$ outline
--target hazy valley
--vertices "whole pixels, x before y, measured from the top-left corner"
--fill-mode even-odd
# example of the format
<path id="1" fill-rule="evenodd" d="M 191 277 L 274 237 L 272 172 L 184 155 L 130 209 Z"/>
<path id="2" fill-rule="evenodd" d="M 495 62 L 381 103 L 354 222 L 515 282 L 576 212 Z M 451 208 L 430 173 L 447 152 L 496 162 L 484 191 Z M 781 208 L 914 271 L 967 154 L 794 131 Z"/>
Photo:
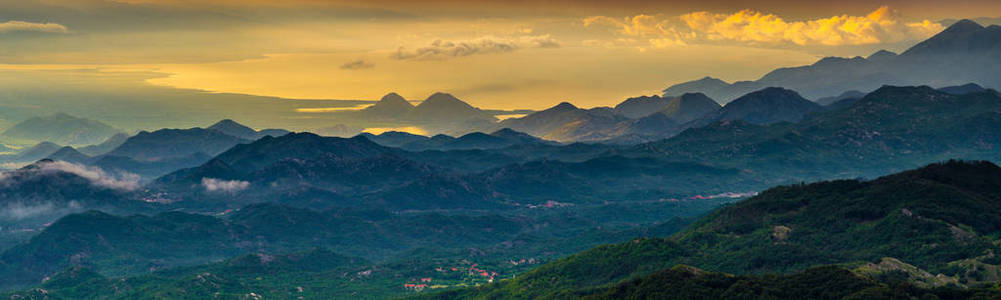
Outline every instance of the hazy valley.
<path id="1" fill-rule="evenodd" d="M 585 107 L 566 101 L 545 109 L 485 109 L 443 91 L 417 101 L 391 91 L 378 100 L 307 100 L 151 86 L 102 89 L 72 83 L 48 89 L 26 77 L 0 94 L 0 248 L 0 295 L 13 299 L 705 299 L 995 299 L 1001 297 L 1001 100 L 1001 27 L 959 19 L 898 54 L 882 50 L 864 58 L 825 57 L 808 66 L 777 68 L 755 81 L 727 82 L 710 77 L 669 86 L 660 94 L 615 100 L 616 105 Z M 493 41 L 432 45 L 466 50 L 398 49 L 393 59 L 441 62 L 443 53 L 457 57 L 560 47 L 538 37 L 512 40 L 510 45 Z M 363 71 L 376 67 L 360 59 L 340 68 Z"/>

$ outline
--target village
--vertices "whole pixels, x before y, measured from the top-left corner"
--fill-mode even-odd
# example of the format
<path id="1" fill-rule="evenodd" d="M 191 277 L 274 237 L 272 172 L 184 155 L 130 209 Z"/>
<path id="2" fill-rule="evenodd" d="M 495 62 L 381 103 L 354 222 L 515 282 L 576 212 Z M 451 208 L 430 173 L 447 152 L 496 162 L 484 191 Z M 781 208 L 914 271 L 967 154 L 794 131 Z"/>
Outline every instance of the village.
<path id="1" fill-rule="evenodd" d="M 425 277 L 418 277 L 410 278 L 402 284 L 402 288 L 412 291 L 421 292 L 429 289 L 433 290 L 454 287 L 476 286 L 487 283 L 491 283 L 501 279 L 499 271 L 493 271 L 494 267 L 488 267 L 463 259 L 456 265 L 444 266 L 438 266 L 433 269 L 432 275 Z M 511 268 L 523 266 L 535 265 L 542 262 L 534 258 L 522 258 L 520 259 L 513 259 L 502 263 L 502 265 Z"/>

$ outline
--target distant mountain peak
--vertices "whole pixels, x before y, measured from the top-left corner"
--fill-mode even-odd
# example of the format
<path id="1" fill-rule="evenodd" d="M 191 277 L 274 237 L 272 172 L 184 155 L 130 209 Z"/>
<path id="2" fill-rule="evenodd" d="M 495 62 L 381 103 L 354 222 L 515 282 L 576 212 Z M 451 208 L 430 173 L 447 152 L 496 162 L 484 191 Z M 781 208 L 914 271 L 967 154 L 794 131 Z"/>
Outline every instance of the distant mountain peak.
<path id="1" fill-rule="evenodd" d="M 804 98 L 795 91 L 779 87 L 768 87 L 742 96 L 729 103 L 718 111 L 715 115 L 711 115 L 709 121 L 730 120 L 743 120 L 755 124 L 769 124 L 779 122 L 798 122 L 808 113 L 820 110 L 821 106 Z"/>
<path id="2" fill-rule="evenodd" d="M 680 83 L 670 86 L 662 91 L 665 97 L 675 97 L 686 93 L 699 92 L 706 94 L 710 98 L 718 100 L 723 103 L 727 102 L 745 94 L 759 89 L 763 86 L 755 82 L 745 81 L 738 81 L 731 83 L 715 78 L 707 76 L 697 80 Z"/>
<path id="3" fill-rule="evenodd" d="M 618 104 L 614 108 L 614 113 L 632 119 L 636 119 L 648 116 L 661 110 L 672 101 L 677 99 L 662 97 L 658 95 L 654 95 L 652 96 L 642 96 L 629 98 Z"/>
<path id="4" fill-rule="evenodd" d="M 911 56 L 946 55 L 952 56 L 966 54 L 984 55 L 984 53 L 997 55 L 997 48 L 1001 43 L 1001 31 L 995 32 L 973 21 L 964 19 L 957 22 L 941 32 L 905 51 L 902 55 Z"/>
<path id="5" fill-rule="evenodd" d="M 726 86 L 730 85 L 730 83 L 720 79 L 709 76 L 704 77 L 687 83 L 692 85 L 717 87 L 720 86 Z M 665 94 L 665 96 L 673 96 L 671 95 Z M 668 88 L 663 91 L 667 92 Z"/>
<path id="6" fill-rule="evenodd" d="M 376 105 L 379 105 L 379 103 L 388 104 L 399 105 L 414 106 L 404 98 L 398 94 L 394 92 L 390 92 L 381 98 Z"/>
<path id="7" fill-rule="evenodd" d="M 668 107 L 668 109 L 675 107 L 680 110 L 692 109 L 703 110 L 715 110 L 721 107 L 721 105 L 713 99 L 702 93 L 686 93 L 678 97 Z M 705 111 L 703 113 L 707 113 L 710 111 Z"/>
<path id="8" fill-rule="evenodd" d="M 435 93 L 428 97 L 425 101 L 425 102 L 432 101 L 454 101 L 463 102 L 451 94 L 449 93 L 439 92 L 435 92 Z"/>
<path id="9" fill-rule="evenodd" d="M 552 110 L 562 111 L 569 110 L 575 110 L 579 109 L 579 108 L 572 104 L 568 102 L 564 101 L 553 107 L 549 109 Z"/>
<path id="10" fill-rule="evenodd" d="M 795 94 L 798 96 L 799 94 L 795 91 L 780 87 L 768 87 L 761 90 L 751 93 L 754 94 L 774 94 L 778 93 L 787 94 Z"/>
<path id="11" fill-rule="evenodd" d="M 231 119 L 223 119 L 209 127 L 216 126 L 245 126 Z"/>
<path id="12" fill-rule="evenodd" d="M 389 100 L 398 99 L 402 99 L 404 98 L 397 93 L 395 92 L 389 92 L 380 99 L 383 100 Z"/>
<path id="13" fill-rule="evenodd" d="M 867 57 L 868 60 L 876 60 L 894 57 L 898 55 L 894 52 L 893 52 L 886 50 L 880 50 L 876 52 Z"/>
<path id="14" fill-rule="evenodd" d="M 800 94 L 795 91 L 780 87 L 768 87 L 763 89 L 749 93 L 727 104 L 726 107 L 730 107 L 744 105 L 748 103 L 752 103 L 755 105 L 759 105 L 768 103 L 777 104 L 788 102 L 792 102 L 800 99 L 805 100 Z"/>
<path id="15" fill-rule="evenodd" d="M 390 92 L 384 96 L 376 103 L 362 110 L 363 113 L 378 117 L 398 118 L 410 112 L 414 107 L 411 103 L 401 96 L 394 92 Z"/>
<path id="16" fill-rule="evenodd" d="M 728 83 L 720 79 L 709 76 L 706 76 L 695 81 L 697 82 L 710 83 L 717 83 L 728 84 Z"/>
<path id="17" fill-rule="evenodd" d="M 852 61 L 854 59 L 850 59 L 841 57 L 828 56 L 821 59 L 814 63 L 813 66 L 819 66 L 833 64 L 844 62 Z"/>
<path id="18" fill-rule="evenodd" d="M 71 154 L 75 153 L 79 153 L 76 149 L 71 146 L 64 146 L 58 150 L 53 154 L 55 155 L 64 153 Z"/>
<path id="19" fill-rule="evenodd" d="M 520 135 L 525 134 L 506 127 L 499 130 L 493 132 L 491 135 L 497 136 L 516 135 Z"/>
<path id="20" fill-rule="evenodd" d="M 217 130 L 222 129 L 233 129 L 248 130 L 253 131 L 253 129 L 249 127 L 239 123 L 231 119 L 223 119 L 212 125 L 207 128 L 209 129 L 213 129 Z"/>
<path id="21" fill-rule="evenodd" d="M 436 92 L 420 103 L 410 112 L 412 117 L 417 120 L 441 122 L 469 122 L 473 120 L 496 120 L 493 116 L 448 93 L 440 92 Z"/>
<path id="22" fill-rule="evenodd" d="M 102 122 L 78 117 L 62 112 L 49 115 L 32 117 L 6 129 L 1 135 L 8 137 L 34 141 L 50 141 L 62 144 L 83 145 L 97 144 L 120 131 Z"/>
<path id="23" fill-rule="evenodd" d="M 720 104 L 711 98 L 702 93 L 686 93 L 671 100 L 656 114 L 650 116 L 662 115 L 672 122 L 679 124 L 684 124 L 703 117 L 707 115 L 715 112 L 721 108 Z"/>
<path id="24" fill-rule="evenodd" d="M 416 106 L 417 108 L 436 107 L 441 108 L 445 108 L 449 107 L 456 108 L 462 107 L 463 108 L 473 108 L 471 105 L 459 99 L 451 94 L 442 92 L 436 92 L 430 96 L 425 100 Z"/>
<path id="25" fill-rule="evenodd" d="M 112 156 L 125 157 L 142 161 L 152 161 L 185 157 L 202 154 L 211 156 L 222 152 L 237 144 L 243 143 L 249 140 L 218 130 L 202 128 L 192 128 L 188 129 L 161 129 L 153 132 L 143 131 L 129 138 L 123 143 L 106 154 Z"/>
<path id="26" fill-rule="evenodd" d="M 682 94 L 679 98 L 684 101 L 695 100 L 709 100 L 714 102 L 716 101 L 712 99 L 705 94 L 700 92 L 691 92 L 693 93 L 688 93 Z"/>
<path id="27" fill-rule="evenodd" d="M 72 163 L 83 163 L 90 158 L 90 157 L 80 152 L 74 148 L 70 146 L 64 146 L 46 158 L 49 159 L 64 161 Z"/>
<path id="28" fill-rule="evenodd" d="M 285 136 L 283 137 L 290 140 L 320 140 L 324 138 L 316 134 L 308 132 L 299 132 L 297 133 L 292 133 Z"/>
<path id="29" fill-rule="evenodd" d="M 724 104 L 740 96 L 767 86 L 780 86 L 796 90 L 804 96 L 813 99 L 831 96 L 849 90 L 872 91 L 884 84 L 909 85 L 929 84 L 952 85 L 974 82 L 990 88 L 1001 88 L 1001 82 L 996 75 L 1001 63 L 1001 26 L 985 27 L 971 20 L 961 20 L 929 38 L 921 41 L 899 54 L 884 50 L 877 51 L 866 58 L 839 58 L 825 57 L 812 64 L 778 68 L 754 81 L 746 82 L 739 81 L 730 84 L 708 77 L 673 85 L 664 90 L 665 96 L 675 96 L 687 92 L 703 92 Z"/>
<path id="30" fill-rule="evenodd" d="M 208 127 L 207 129 L 218 131 L 231 136 L 249 140 L 254 140 L 258 138 L 260 134 L 254 129 L 230 119 L 224 119 Z"/>
<path id="31" fill-rule="evenodd" d="M 514 130 L 506 127 L 489 134 L 492 136 L 511 139 L 532 140 L 538 139 L 526 133 Z"/>
<path id="32" fill-rule="evenodd" d="M 978 23 L 969 19 L 963 19 L 958 21 L 951 25 L 943 31 L 943 33 L 950 32 L 950 33 L 975 31 L 986 28 Z"/>

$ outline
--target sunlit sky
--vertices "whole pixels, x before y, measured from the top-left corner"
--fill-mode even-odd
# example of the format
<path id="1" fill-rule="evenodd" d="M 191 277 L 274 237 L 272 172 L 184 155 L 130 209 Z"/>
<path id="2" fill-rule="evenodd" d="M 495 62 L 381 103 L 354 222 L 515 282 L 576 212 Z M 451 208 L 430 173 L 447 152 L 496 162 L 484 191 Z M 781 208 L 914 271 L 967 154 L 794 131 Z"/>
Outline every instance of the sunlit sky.
<path id="1" fill-rule="evenodd" d="M 865 56 L 879 49 L 899 51 L 938 32 L 953 18 L 1001 17 L 1001 2 L 995 1 L 741 1 L 406 1 L 402 0 L 336 1 L 287 1 L 185 0 L 170 1 L 32 0 L 0 0 L 0 70 L 27 69 L 53 70 L 86 69 L 104 73 L 129 72 L 155 73 L 137 84 L 292 98 L 319 99 L 376 99 L 393 90 L 410 99 L 422 99 L 436 91 L 450 92 L 476 106 L 495 109 L 543 109 L 565 100 L 584 107 L 612 105 L 627 97 L 656 94 L 668 85 L 711 75 L 725 80 L 752 80 L 777 67 L 808 64 L 824 56 Z M 107 76 L 108 86 L 125 84 L 114 80 L 135 80 L 136 76 Z"/>

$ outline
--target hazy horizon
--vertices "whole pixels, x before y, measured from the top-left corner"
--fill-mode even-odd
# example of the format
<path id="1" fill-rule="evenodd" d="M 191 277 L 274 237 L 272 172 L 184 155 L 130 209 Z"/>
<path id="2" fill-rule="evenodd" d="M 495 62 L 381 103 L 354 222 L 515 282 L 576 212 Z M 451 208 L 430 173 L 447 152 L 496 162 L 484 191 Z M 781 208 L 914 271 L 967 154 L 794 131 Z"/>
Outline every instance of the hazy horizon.
<path id="1" fill-rule="evenodd" d="M 628 97 L 657 94 L 670 85 L 709 76 L 729 81 L 755 80 L 774 68 L 806 65 L 826 56 L 866 56 L 882 48 L 898 52 L 940 31 L 949 19 L 997 17 L 983 14 L 999 7 L 992 1 L 967 1 L 953 7 L 931 1 L 870 3 L 858 1 L 829 5 L 804 5 L 780 1 L 751 1 L 738 5 L 711 2 L 704 5 L 631 1 L 616 6 L 597 1 L 578 3 L 555 1 L 525 3 L 518 1 L 467 3 L 439 1 L 424 6 L 404 1 L 291 1 L 280 4 L 221 1 L 32 1 L 7 4 L 0 16 L 0 33 L 7 42 L 0 46 L 6 52 L 0 64 L 0 76 L 17 79 L 60 76 L 52 88 L 88 82 L 88 89 L 163 87 L 297 99 L 346 99 L 376 100 L 388 92 L 398 92 L 407 99 L 420 100 L 437 91 L 448 92 L 482 109 L 544 109 L 566 100 L 582 107 L 611 106 Z M 17 80 L 2 80 L 0 85 L 21 85 Z"/>
<path id="2" fill-rule="evenodd" d="M 0 298 L 30 299 L 1001 299 L 1001 185 L 1001 0 L 779 1 L 775 0 L 0 0 Z"/>

